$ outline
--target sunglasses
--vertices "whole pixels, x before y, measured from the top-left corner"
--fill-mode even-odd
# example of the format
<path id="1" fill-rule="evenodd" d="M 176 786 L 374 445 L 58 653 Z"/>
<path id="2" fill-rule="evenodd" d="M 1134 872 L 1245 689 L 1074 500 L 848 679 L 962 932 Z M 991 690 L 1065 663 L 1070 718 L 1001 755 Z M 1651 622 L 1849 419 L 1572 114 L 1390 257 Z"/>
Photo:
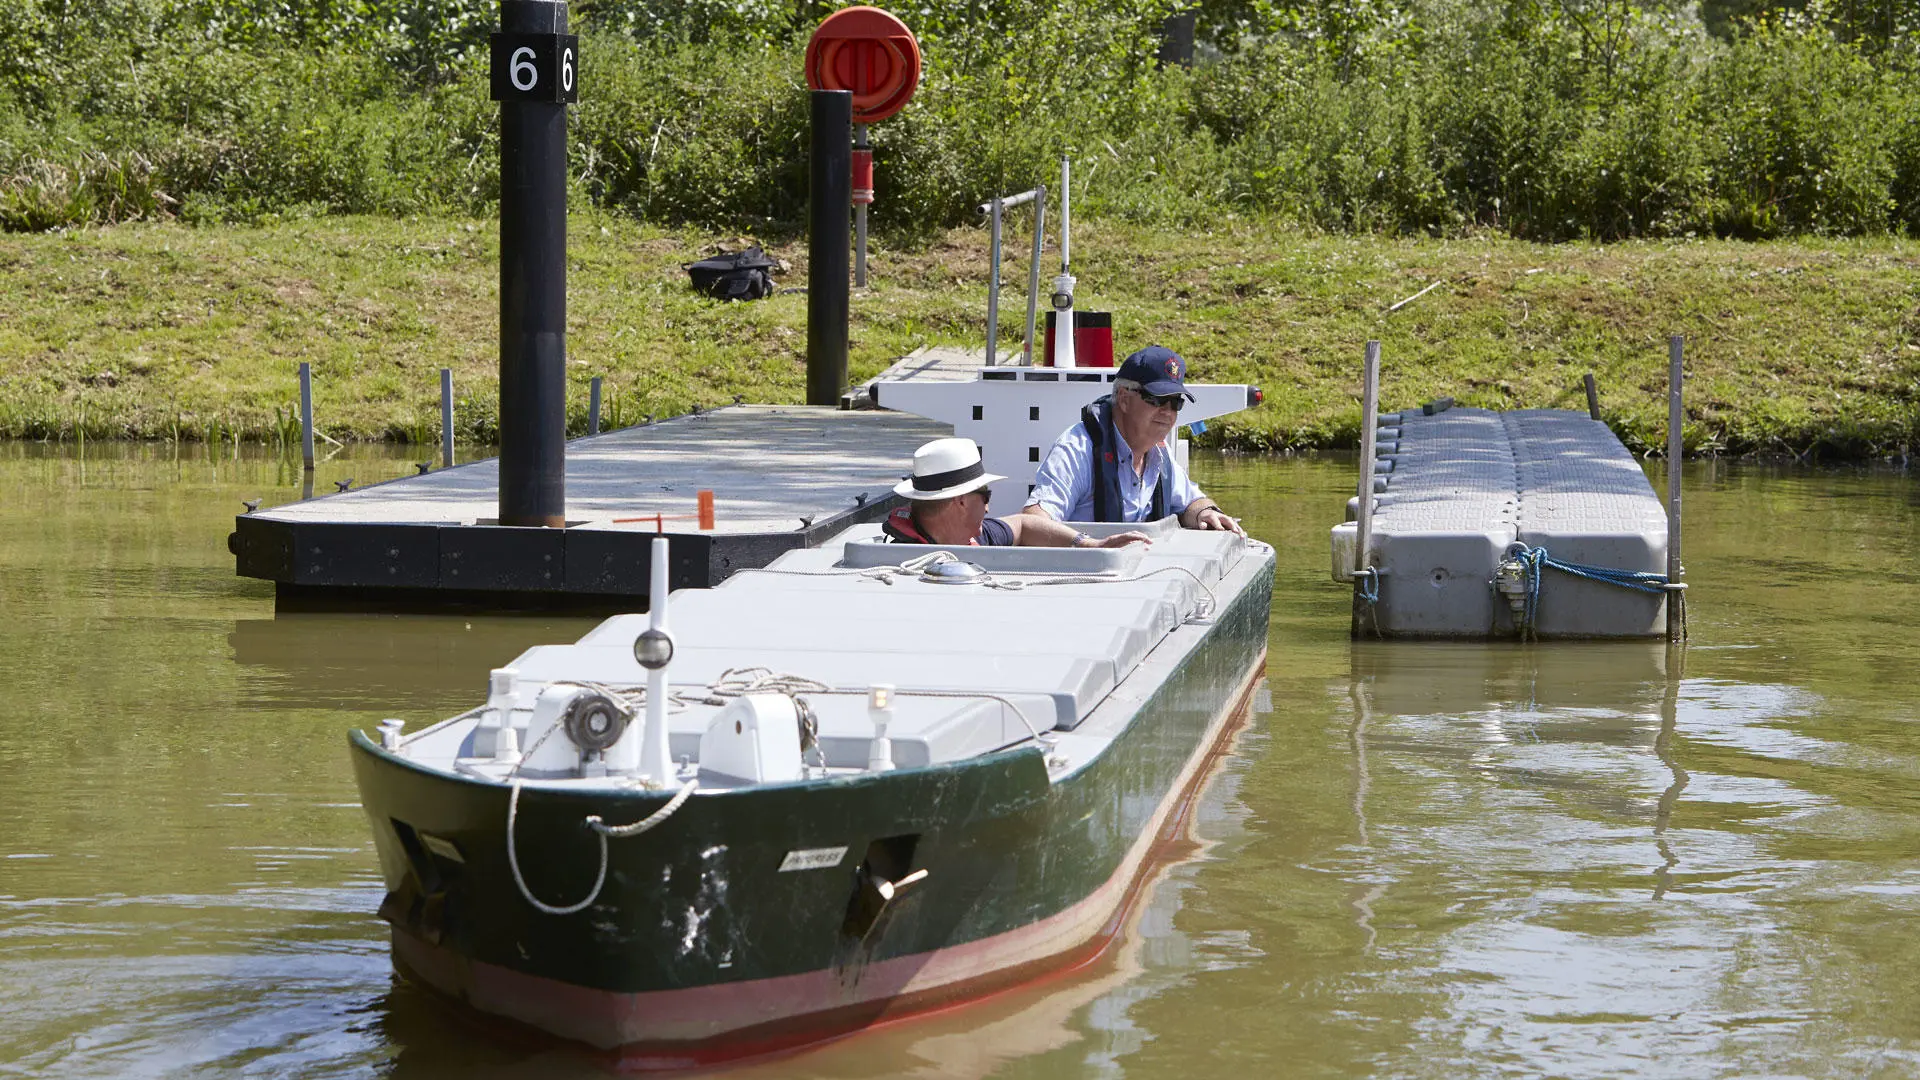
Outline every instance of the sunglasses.
<path id="1" fill-rule="evenodd" d="M 1136 395 L 1148 406 L 1155 408 L 1169 408 L 1178 414 L 1185 402 L 1185 396 L 1179 394 L 1164 396 L 1150 394 L 1142 390 L 1135 390 Z"/>

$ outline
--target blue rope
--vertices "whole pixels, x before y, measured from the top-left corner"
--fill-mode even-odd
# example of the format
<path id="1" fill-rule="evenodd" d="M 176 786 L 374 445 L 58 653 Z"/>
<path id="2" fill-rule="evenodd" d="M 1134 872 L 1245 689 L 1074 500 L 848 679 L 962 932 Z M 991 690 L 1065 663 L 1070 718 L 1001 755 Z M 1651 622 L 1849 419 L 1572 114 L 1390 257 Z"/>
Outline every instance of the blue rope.
<path id="1" fill-rule="evenodd" d="M 1540 592 L 1542 568 L 1549 568 L 1580 578 L 1655 595 L 1665 595 L 1668 579 L 1664 574 L 1626 570 L 1560 561 L 1552 558 L 1544 547 L 1532 547 L 1517 541 L 1507 549 L 1507 556 L 1519 559 L 1526 568 L 1527 586 L 1525 619 L 1528 626 L 1535 625 Z"/>
<path id="2" fill-rule="evenodd" d="M 1373 568 L 1356 572 L 1356 584 L 1357 594 L 1368 606 L 1369 620 L 1377 638 L 1383 636 L 1380 629 L 1377 605 L 1379 598 L 1379 572 Z"/>

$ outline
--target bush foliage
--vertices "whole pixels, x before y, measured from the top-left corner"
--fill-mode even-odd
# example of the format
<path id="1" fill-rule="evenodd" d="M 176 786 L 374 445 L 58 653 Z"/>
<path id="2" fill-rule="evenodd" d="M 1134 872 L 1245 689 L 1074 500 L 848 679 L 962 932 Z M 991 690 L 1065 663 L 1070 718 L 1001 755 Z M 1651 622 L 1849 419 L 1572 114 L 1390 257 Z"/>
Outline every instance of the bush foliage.
<path id="1" fill-rule="evenodd" d="M 1200 56 L 1188 67 L 1156 63 L 1160 29 L 1182 0 L 974 0 L 958 5 L 919 0 L 897 9 L 921 37 L 928 73 L 911 107 L 874 130 L 881 192 L 878 226 L 908 232 L 962 223 L 985 196 L 1055 179 L 1060 154 L 1073 154 L 1078 208 L 1129 220 L 1177 226 L 1235 216 L 1286 219 L 1321 229 L 1441 234 L 1488 228 L 1539 239 L 1692 235 L 1868 234 L 1920 228 L 1920 35 L 1891 0 L 1773 9 L 1740 0 L 1673 8 L 1584 0 L 1199 0 Z M 484 45 L 498 6 L 487 0 L 14 0 L 0 8 L 0 229 L 25 230 L 158 217 L 234 222 L 330 213 L 486 212 L 498 192 L 497 110 L 487 99 Z M 574 0 L 584 91 L 572 119 L 574 197 L 660 223 L 781 230 L 804 218 L 807 108 L 800 63 L 806 35 L 834 5 L 807 0 Z"/>

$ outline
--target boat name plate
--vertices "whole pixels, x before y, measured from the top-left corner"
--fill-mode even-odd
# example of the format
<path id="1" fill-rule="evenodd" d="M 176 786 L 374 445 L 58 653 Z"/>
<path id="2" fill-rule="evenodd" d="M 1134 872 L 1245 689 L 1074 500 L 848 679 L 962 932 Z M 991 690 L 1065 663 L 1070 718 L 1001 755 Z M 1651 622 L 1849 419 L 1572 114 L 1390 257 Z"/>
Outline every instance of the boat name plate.
<path id="1" fill-rule="evenodd" d="M 790 851 L 786 854 L 779 868 L 779 872 L 799 871 L 837 867 L 843 860 L 847 850 L 845 846 L 828 848 L 798 849 Z"/>

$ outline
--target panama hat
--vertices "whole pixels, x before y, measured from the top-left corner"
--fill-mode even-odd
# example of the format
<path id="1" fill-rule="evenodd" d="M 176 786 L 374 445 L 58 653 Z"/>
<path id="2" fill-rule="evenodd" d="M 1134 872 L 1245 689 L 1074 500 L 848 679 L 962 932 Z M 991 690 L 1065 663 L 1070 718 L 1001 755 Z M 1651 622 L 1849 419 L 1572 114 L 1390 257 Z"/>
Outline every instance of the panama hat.
<path id="1" fill-rule="evenodd" d="M 977 445 L 970 439 L 956 437 L 935 440 L 920 447 L 914 454 L 911 474 L 894 488 L 895 493 L 910 500 L 936 500 L 950 498 L 980 489 L 1006 477 L 986 472 Z"/>

